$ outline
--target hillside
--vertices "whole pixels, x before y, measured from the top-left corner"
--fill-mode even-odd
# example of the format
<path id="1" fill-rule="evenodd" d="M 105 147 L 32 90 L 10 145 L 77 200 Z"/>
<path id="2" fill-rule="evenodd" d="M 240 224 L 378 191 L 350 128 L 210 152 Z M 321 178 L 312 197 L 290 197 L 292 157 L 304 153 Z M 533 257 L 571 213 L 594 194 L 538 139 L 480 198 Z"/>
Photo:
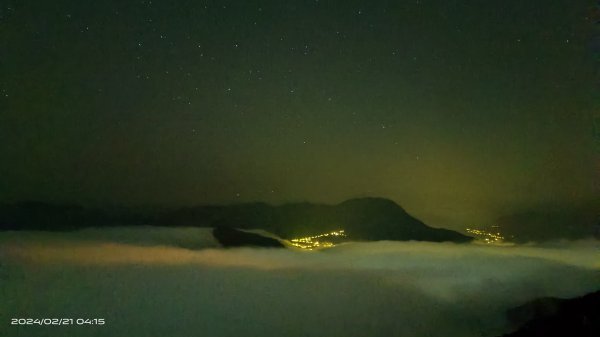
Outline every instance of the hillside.
<path id="1" fill-rule="evenodd" d="M 390 200 L 379 198 L 362 198 L 349 200 L 336 205 L 329 205 L 306 203 L 297 203 L 274 206 L 263 203 L 252 203 L 216 206 L 201 206 L 155 211 L 122 208 L 109 210 L 89 209 L 77 206 L 54 205 L 39 203 L 24 203 L 0 206 L 0 229 L 9 230 L 68 230 L 89 227 L 123 226 L 140 225 L 190 227 L 226 227 L 246 229 L 263 229 L 285 238 L 299 237 L 343 229 L 350 240 L 403 240 L 468 242 L 471 238 L 450 230 L 433 228 L 426 225 L 410 215 L 401 207 Z"/>

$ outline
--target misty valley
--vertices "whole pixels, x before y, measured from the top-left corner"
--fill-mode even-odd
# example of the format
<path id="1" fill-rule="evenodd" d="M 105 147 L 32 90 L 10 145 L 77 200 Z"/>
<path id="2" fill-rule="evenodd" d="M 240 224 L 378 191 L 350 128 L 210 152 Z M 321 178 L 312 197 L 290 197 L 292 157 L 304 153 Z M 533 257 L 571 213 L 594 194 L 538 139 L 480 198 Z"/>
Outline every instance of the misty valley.
<path id="1" fill-rule="evenodd" d="M 337 205 L 295 204 L 272 206 L 265 204 L 243 204 L 227 206 L 202 206 L 172 210 L 127 209 L 92 209 L 76 206 L 35 203 L 6 204 L 0 210 L 1 298 L 12 309 L 7 313 L 17 322 L 8 331 L 10 336 L 42 334 L 52 336 L 118 336 L 124 331 L 147 336 L 190 336 L 200 331 L 211 336 L 266 336 L 275 332 L 290 336 L 324 335 L 337 336 L 389 336 L 389 330 L 404 336 L 537 336 L 587 335 L 598 329 L 600 254 L 597 238 L 592 235 L 574 240 L 543 240 L 526 243 L 512 242 L 494 227 L 494 232 L 469 228 L 462 233 L 432 228 L 417 220 L 392 201 L 379 198 L 353 199 Z"/>

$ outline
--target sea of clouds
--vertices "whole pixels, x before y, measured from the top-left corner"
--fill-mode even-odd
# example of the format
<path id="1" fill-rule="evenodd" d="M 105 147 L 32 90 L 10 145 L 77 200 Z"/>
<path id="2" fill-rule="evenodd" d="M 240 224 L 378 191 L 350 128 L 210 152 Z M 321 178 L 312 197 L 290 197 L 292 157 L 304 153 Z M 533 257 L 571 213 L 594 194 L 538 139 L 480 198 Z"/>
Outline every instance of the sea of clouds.
<path id="1" fill-rule="evenodd" d="M 0 336 L 348 336 L 496 336 L 514 329 L 505 318 L 505 311 L 533 299 L 546 296 L 573 297 L 600 289 L 600 241 L 558 242 L 542 245 L 489 246 L 473 244 L 394 242 L 347 243 L 328 250 L 312 251 L 248 248 L 222 249 L 213 238 L 209 228 L 177 228 L 131 227 L 127 228 L 89 229 L 67 233 L 21 232 L 0 232 Z M 105 318 L 106 324 L 102 326 L 10 326 L 10 318 L 56 318 Z"/>

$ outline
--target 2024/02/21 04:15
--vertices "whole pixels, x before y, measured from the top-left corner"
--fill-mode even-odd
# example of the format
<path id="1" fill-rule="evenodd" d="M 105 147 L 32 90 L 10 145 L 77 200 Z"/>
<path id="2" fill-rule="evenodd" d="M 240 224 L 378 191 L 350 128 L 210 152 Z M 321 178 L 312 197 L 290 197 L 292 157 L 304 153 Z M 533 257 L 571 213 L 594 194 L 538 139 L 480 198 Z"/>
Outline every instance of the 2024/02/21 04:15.
<path id="1" fill-rule="evenodd" d="M 104 318 L 41 318 L 11 318 L 11 325 L 75 325 L 104 325 L 106 322 Z"/>

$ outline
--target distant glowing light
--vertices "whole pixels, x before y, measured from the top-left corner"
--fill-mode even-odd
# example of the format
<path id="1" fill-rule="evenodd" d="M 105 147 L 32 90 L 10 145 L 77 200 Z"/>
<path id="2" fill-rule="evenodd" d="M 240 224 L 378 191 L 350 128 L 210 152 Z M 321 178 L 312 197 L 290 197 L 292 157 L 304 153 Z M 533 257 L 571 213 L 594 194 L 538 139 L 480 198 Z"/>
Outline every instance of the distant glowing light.
<path id="1" fill-rule="evenodd" d="M 321 234 L 314 236 L 298 238 L 291 239 L 290 242 L 293 246 L 303 249 L 310 250 L 322 248 L 328 248 L 336 246 L 333 242 L 328 241 L 324 241 L 323 238 L 334 237 L 346 237 L 344 230 L 338 230 L 332 232 Z"/>
<path id="2" fill-rule="evenodd" d="M 477 239 L 486 243 L 491 244 L 496 244 L 503 243 L 505 239 L 498 231 L 494 232 L 485 231 L 485 230 L 471 228 L 467 228 L 466 231 L 470 234 L 471 234 Z M 494 227 L 497 229 L 497 226 L 492 226 Z"/>

